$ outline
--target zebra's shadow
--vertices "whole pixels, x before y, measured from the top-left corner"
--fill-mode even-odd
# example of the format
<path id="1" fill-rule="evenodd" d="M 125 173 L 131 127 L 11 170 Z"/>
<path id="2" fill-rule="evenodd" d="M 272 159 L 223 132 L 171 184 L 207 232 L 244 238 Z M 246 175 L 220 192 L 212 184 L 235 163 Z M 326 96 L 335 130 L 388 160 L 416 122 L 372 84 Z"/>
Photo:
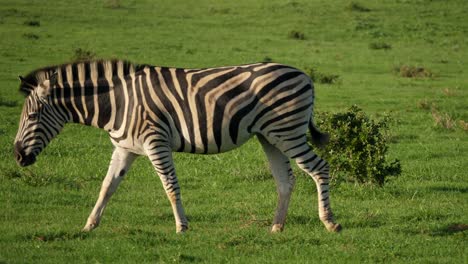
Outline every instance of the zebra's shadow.
<path id="1" fill-rule="evenodd" d="M 56 231 L 51 231 L 47 232 L 38 232 L 33 234 L 29 234 L 23 235 L 23 239 L 26 240 L 32 240 L 46 242 L 61 241 L 82 240 L 86 239 L 90 236 L 90 232 L 84 232 L 80 231 L 76 232 Z"/>

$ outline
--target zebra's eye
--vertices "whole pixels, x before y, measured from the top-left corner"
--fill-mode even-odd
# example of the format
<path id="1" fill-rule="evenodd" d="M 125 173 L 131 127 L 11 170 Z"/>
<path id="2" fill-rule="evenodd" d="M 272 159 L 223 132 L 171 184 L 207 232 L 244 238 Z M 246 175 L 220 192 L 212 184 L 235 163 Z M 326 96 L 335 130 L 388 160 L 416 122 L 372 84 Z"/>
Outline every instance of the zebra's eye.
<path id="1" fill-rule="evenodd" d="M 32 112 L 34 113 L 30 113 L 28 116 L 28 119 L 32 121 L 33 121 L 37 120 L 38 114 L 37 112 Z"/>

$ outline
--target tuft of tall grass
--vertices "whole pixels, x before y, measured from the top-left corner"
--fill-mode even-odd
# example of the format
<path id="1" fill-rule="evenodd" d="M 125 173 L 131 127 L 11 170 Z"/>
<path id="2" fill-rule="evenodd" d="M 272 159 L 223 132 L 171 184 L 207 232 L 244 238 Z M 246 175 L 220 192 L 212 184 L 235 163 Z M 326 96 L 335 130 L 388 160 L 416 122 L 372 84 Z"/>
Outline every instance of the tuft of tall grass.
<path id="1" fill-rule="evenodd" d="M 112 9 L 117 9 L 122 8 L 122 4 L 121 4 L 120 0 L 106 0 L 104 4 L 104 7 Z"/>
<path id="2" fill-rule="evenodd" d="M 463 120 L 459 120 L 459 126 L 463 131 L 468 132 L 468 122 L 467 122 Z"/>
<path id="3" fill-rule="evenodd" d="M 420 109 L 426 110 L 430 110 L 436 107 L 435 103 L 430 101 L 426 98 L 422 99 L 417 102 L 417 107 Z"/>
<path id="4" fill-rule="evenodd" d="M 448 96 L 449 97 L 455 96 L 456 94 L 452 89 L 448 88 L 444 88 L 442 91 L 444 95 Z"/>
<path id="5" fill-rule="evenodd" d="M 442 113 L 437 110 L 438 109 L 433 108 L 431 112 L 433 118 L 437 126 L 448 130 L 452 130 L 456 127 L 456 123 L 454 119 L 447 113 Z"/>
<path id="6" fill-rule="evenodd" d="M 463 130 L 464 131 L 468 131 L 468 123 L 463 120 L 458 120 L 458 125 L 457 127 L 457 122 L 449 113 L 439 111 L 437 105 L 433 102 L 430 101 L 426 98 L 417 101 L 417 107 L 423 110 L 430 111 L 433 120 L 434 120 L 436 127 L 438 127 L 449 130 L 453 130 L 458 127 Z"/>
<path id="7" fill-rule="evenodd" d="M 394 72 L 401 77 L 408 78 L 430 78 L 434 77 L 434 73 L 430 70 L 424 67 L 411 66 L 405 65 L 401 65 L 403 66 L 398 66 L 394 67 Z"/>

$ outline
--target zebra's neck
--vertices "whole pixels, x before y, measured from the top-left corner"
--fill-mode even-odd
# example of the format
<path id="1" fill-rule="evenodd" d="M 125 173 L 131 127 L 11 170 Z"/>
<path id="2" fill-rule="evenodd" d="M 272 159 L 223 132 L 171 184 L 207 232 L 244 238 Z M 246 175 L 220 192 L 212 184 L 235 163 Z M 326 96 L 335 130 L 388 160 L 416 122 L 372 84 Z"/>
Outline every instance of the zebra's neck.
<path id="1" fill-rule="evenodd" d="M 125 89 L 127 80 L 135 73 L 135 66 L 125 61 L 111 60 L 113 61 L 99 61 L 81 62 L 57 66 L 48 70 L 57 72 L 57 82 L 56 86 L 53 90 L 53 100 L 60 110 L 64 112 L 68 117 L 67 121 L 87 125 L 111 131 L 114 127 L 118 102 L 121 98 L 120 93 L 122 89 Z M 117 85 L 120 89 L 114 89 Z"/>

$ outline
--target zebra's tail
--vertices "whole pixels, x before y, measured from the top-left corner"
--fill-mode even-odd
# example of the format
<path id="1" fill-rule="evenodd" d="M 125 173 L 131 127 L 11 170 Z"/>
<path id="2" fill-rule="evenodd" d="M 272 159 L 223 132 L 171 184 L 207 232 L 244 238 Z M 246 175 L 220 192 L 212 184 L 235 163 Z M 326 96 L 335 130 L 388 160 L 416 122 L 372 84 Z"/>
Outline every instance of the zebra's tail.
<path id="1" fill-rule="evenodd" d="M 309 123 L 309 129 L 311 136 L 311 140 L 312 144 L 320 148 L 322 148 L 326 146 L 329 141 L 330 137 L 328 133 L 324 133 L 318 130 L 319 129 L 315 126 L 312 116 L 311 119 Z"/>

